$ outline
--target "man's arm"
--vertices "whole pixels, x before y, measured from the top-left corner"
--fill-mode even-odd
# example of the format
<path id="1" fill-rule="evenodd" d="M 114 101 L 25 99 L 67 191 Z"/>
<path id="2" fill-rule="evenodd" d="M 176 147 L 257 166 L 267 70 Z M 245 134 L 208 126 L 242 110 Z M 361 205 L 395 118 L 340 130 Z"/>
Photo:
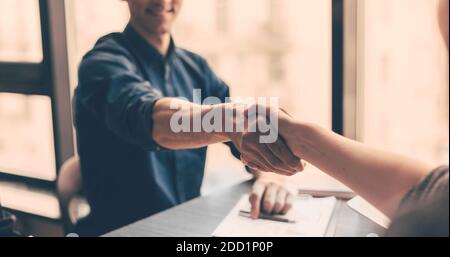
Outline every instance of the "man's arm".
<path id="1" fill-rule="evenodd" d="M 211 105 L 200 105 L 175 98 L 162 98 L 155 103 L 153 110 L 153 122 L 152 136 L 156 143 L 165 148 L 173 150 L 197 148 L 220 142 L 226 142 L 230 141 L 234 144 L 246 161 L 261 171 L 269 171 L 279 173 L 285 175 L 292 175 L 301 170 L 301 165 L 300 161 L 290 150 L 280 137 L 274 144 L 263 144 L 259 142 L 259 132 L 249 132 L 247 128 L 243 131 L 238 132 L 234 129 L 232 133 L 225 129 L 225 123 L 232 124 L 232 127 L 236 129 L 237 117 L 245 117 L 245 114 L 239 115 L 227 115 L 230 113 L 245 112 L 246 109 L 236 108 L 234 103 L 230 103 Z M 194 129 L 195 124 L 198 120 L 202 121 L 205 116 L 214 112 L 222 114 L 222 121 L 213 120 L 221 123 L 219 131 L 205 131 L 202 127 Z M 183 127 L 182 122 L 186 123 L 183 131 L 173 127 Z M 246 119 L 247 122 L 258 122 L 256 121 L 250 121 Z"/>
<path id="2" fill-rule="evenodd" d="M 190 149 L 204 147 L 211 144 L 229 141 L 230 140 L 224 131 L 224 130 L 217 132 L 204 132 L 202 128 L 199 132 L 194 132 L 195 116 L 202 118 L 208 113 L 212 111 L 218 111 L 222 113 L 226 108 L 233 108 L 229 104 L 211 105 L 200 105 L 175 98 L 167 98 L 163 98 L 156 102 L 153 111 L 153 123 L 152 138 L 161 146 L 171 150 Z M 174 120 L 178 126 L 183 122 L 188 122 L 187 131 L 176 131 L 176 129 L 172 127 Z"/>
<path id="3" fill-rule="evenodd" d="M 422 162 L 371 148 L 355 141 L 346 138 L 315 125 L 297 122 L 284 115 L 280 120 L 280 132 L 285 138 L 294 153 L 345 184 L 386 214 L 392 217 L 398 207 L 401 200 L 407 192 L 431 171 L 433 167 Z"/>

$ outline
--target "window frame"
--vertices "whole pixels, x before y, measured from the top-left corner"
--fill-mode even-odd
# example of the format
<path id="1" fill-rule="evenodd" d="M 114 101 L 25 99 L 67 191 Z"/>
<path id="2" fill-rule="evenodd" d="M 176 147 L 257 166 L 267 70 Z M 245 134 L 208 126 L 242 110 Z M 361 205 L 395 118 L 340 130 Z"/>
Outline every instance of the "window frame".
<path id="1" fill-rule="evenodd" d="M 359 139 L 358 123 L 359 121 L 358 116 L 360 115 L 361 97 L 362 90 L 358 83 L 360 78 L 357 65 L 361 56 L 358 38 L 358 34 L 363 26 L 360 26 L 360 1 L 356 0 L 332 0 L 332 11 L 333 15 L 332 34 L 332 46 L 333 50 L 332 57 L 332 130 L 339 134 L 355 140 Z"/>
<path id="2" fill-rule="evenodd" d="M 343 121 L 344 113 L 343 103 L 344 101 L 344 78 L 343 74 L 344 70 L 343 66 L 344 62 L 344 31 L 343 27 L 344 19 L 344 0 L 332 0 L 332 130 L 337 133 L 342 135 L 344 131 Z"/>
<path id="3" fill-rule="evenodd" d="M 40 63 L 14 62 L 0 62 L 0 92 L 30 95 L 38 95 L 49 96 L 51 100 L 54 144 L 55 149 L 56 171 L 56 177 L 64 161 L 74 155 L 74 148 L 72 124 L 69 72 L 66 25 L 65 1 L 39 0 L 39 8 L 43 59 Z M 0 171 L 0 178 L 4 181 L 16 181 L 47 188 L 55 188 L 57 181 L 50 181 L 19 175 L 10 174 L 5 171 Z"/>

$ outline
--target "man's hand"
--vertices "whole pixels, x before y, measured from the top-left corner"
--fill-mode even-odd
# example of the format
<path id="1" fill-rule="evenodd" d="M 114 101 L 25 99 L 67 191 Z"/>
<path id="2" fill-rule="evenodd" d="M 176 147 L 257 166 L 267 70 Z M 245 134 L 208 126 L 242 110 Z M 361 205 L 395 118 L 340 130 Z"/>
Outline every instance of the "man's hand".
<path id="1" fill-rule="evenodd" d="M 251 204 L 251 217 L 256 220 L 262 212 L 269 214 L 286 214 L 291 208 L 293 204 L 293 195 L 289 191 L 282 180 L 269 179 L 263 176 L 258 178 L 254 184 L 249 200 Z"/>
<path id="2" fill-rule="evenodd" d="M 282 137 L 278 135 L 276 142 L 268 144 L 260 142 L 263 134 L 259 131 L 258 124 L 265 122 L 268 117 L 270 112 L 280 112 L 280 110 L 272 110 L 269 108 L 264 106 L 258 105 L 256 109 L 265 108 L 267 114 L 266 116 L 256 115 L 254 119 L 250 119 L 248 113 L 250 108 L 256 108 L 252 106 L 244 110 L 244 114 L 247 124 L 243 132 L 235 132 L 228 134 L 229 138 L 240 152 L 241 154 L 241 160 L 244 164 L 253 169 L 264 172 L 272 172 L 283 175 L 291 176 L 304 169 L 304 165 L 299 158 L 292 153 L 289 147 Z M 248 131 L 251 127 L 256 128 L 256 131 Z"/>

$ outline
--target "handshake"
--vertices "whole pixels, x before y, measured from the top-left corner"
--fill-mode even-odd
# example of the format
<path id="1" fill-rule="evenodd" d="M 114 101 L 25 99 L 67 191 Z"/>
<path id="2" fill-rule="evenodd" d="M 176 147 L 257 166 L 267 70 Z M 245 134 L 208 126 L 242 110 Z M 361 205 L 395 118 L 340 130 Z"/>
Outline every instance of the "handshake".
<path id="1" fill-rule="evenodd" d="M 172 98 L 166 106 L 170 104 L 170 129 L 172 133 L 162 137 L 157 136 L 167 134 L 167 128 L 158 126 L 166 122 L 155 122 L 154 137 L 158 143 L 170 149 L 191 148 L 208 145 L 212 143 L 231 141 L 241 154 L 241 161 L 248 167 L 255 171 L 270 172 L 282 175 L 291 176 L 304 169 L 304 164 L 300 159 L 300 153 L 296 153 L 289 147 L 287 136 L 294 137 L 294 133 L 287 133 L 287 131 L 295 131 L 294 121 L 287 113 L 278 108 L 278 99 L 271 97 L 269 105 L 265 105 L 267 99 L 261 98 L 256 105 L 252 99 L 246 99 L 248 103 L 220 103 L 220 99 L 207 103 L 190 103 Z M 166 111 L 162 110 L 158 115 L 164 116 Z M 295 138 L 291 138 L 291 143 L 295 142 Z M 165 103 L 163 99 L 157 103 Z M 153 117 L 156 121 L 161 118 Z"/>
<path id="2" fill-rule="evenodd" d="M 271 172 L 287 176 L 292 176 L 299 172 L 303 171 L 305 164 L 296 153 L 295 149 L 291 149 L 286 139 L 289 135 L 282 135 L 282 132 L 293 129 L 293 120 L 285 111 L 278 108 L 278 105 L 275 107 L 258 104 L 247 105 L 225 104 L 225 128 L 226 134 L 241 154 L 241 161 L 248 167 L 256 171 L 267 172 Z M 234 128 L 234 130 L 227 130 L 227 128 Z M 228 115 L 232 113 L 236 115 Z"/>

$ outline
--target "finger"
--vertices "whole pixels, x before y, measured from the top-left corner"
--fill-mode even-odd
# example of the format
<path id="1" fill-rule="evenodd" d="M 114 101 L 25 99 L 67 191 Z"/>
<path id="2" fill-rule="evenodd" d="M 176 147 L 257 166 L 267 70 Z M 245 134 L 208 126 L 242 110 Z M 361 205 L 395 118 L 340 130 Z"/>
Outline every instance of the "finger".
<path id="1" fill-rule="evenodd" d="M 263 159 L 265 164 L 278 173 L 282 172 L 283 173 L 288 173 L 292 175 L 293 174 L 294 174 L 298 172 L 296 170 L 289 167 L 281 160 L 276 156 L 274 154 L 270 149 L 268 144 L 264 144 L 259 146 L 257 150 L 259 151 L 259 153 Z"/>
<path id="2" fill-rule="evenodd" d="M 284 169 L 280 168 L 283 164 L 268 148 L 265 144 L 256 143 L 257 137 L 256 133 L 250 133 L 245 135 L 244 141 L 247 142 L 243 144 L 244 149 L 244 153 L 246 157 L 247 162 L 250 163 L 256 164 L 264 169 L 261 171 L 269 172 L 273 172 L 278 173 L 289 176 L 296 173 L 296 171 L 291 171 Z"/>
<path id="3" fill-rule="evenodd" d="M 241 160 L 244 164 L 245 165 L 253 169 L 260 171 L 266 172 L 270 169 L 258 160 L 262 159 L 261 158 L 252 154 L 249 153 L 245 156 L 241 155 Z"/>
<path id="4" fill-rule="evenodd" d="M 244 157 L 242 154 L 240 157 L 241 162 L 245 165 L 248 166 L 249 163 L 248 162 Z"/>
<path id="5" fill-rule="evenodd" d="M 296 172 L 303 171 L 303 167 L 301 161 L 301 159 L 293 154 L 291 150 L 282 137 L 280 137 L 271 147 L 272 150 L 275 151 L 278 157 L 291 168 L 293 168 Z"/>
<path id="6" fill-rule="evenodd" d="M 254 183 L 249 199 L 251 206 L 251 218 L 256 219 L 258 219 L 260 214 L 260 210 L 261 200 L 264 192 L 265 186 L 266 185 L 258 181 Z"/>
<path id="7" fill-rule="evenodd" d="M 280 137 L 276 144 L 281 153 L 279 154 L 283 157 L 282 161 L 283 160 L 291 167 L 295 169 L 296 168 L 300 165 L 301 161 L 299 157 L 295 156 L 286 142 L 284 138 Z"/>
<path id="8" fill-rule="evenodd" d="M 249 167 L 250 167 L 262 172 L 272 172 L 272 169 L 269 167 L 264 163 L 260 161 L 262 157 L 257 157 L 259 158 L 256 158 L 250 162 L 249 163 Z"/>
<path id="9" fill-rule="evenodd" d="M 283 165 L 283 167 L 282 168 L 289 171 L 293 173 L 297 173 L 298 172 L 295 168 L 297 167 L 293 167 L 288 163 L 290 162 L 289 157 L 283 154 L 282 149 L 281 149 L 279 144 L 274 143 L 272 144 L 267 144 L 267 148 L 271 151 L 273 155 L 277 157 Z"/>
<path id="10" fill-rule="evenodd" d="M 267 186 L 263 196 L 263 211 L 266 213 L 271 213 L 274 207 L 278 191 L 278 186 L 272 183 L 271 183 Z"/>
<path id="11" fill-rule="evenodd" d="M 274 173 L 285 176 L 291 176 L 296 173 L 294 173 L 285 171 L 272 166 L 271 167 L 267 167 L 268 163 L 266 166 L 265 161 L 261 161 L 265 163 L 263 165 L 262 163 L 261 169 L 258 170 L 264 172 L 269 172 Z M 259 156 L 258 159 L 259 160 L 263 160 L 263 158 L 261 155 L 257 154 L 255 155 Z M 261 163 L 260 161 L 259 163 Z"/>
<path id="12" fill-rule="evenodd" d="M 260 145 L 257 150 L 258 152 L 259 153 L 255 154 L 260 156 L 262 162 L 271 170 L 268 170 L 274 172 L 279 173 L 285 175 L 292 175 L 296 173 L 295 169 L 292 171 L 287 168 L 281 168 L 284 166 L 281 160 L 279 159 L 275 156 L 273 154 L 265 144 L 264 145 Z"/>
<path id="13" fill-rule="evenodd" d="M 296 173 L 298 171 L 290 171 L 285 169 L 279 168 L 283 165 L 281 161 L 275 156 L 272 153 L 265 144 L 254 143 L 255 138 L 252 138 L 253 135 L 247 135 L 247 141 L 250 143 L 245 144 L 245 157 L 247 162 L 255 164 L 263 169 L 260 171 L 269 172 L 273 172 L 281 174 L 286 176 L 290 176 Z"/>
<path id="14" fill-rule="evenodd" d="M 247 166 L 251 168 L 253 170 L 263 172 L 267 172 L 265 167 L 264 169 L 263 167 L 258 165 L 258 164 L 253 163 L 249 163 Z"/>
<path id="15" fill-rule="evenodd" d="M 304 170 L 307 165 L 308 164 L 304 161 L 301 161 L 301 165 L 299 167 L 301 170 L 302 172 Z"/>
<path id="16" fill-rule="evenodd" d="M 288 195 L 287 191 L 281 188 L 278 191 L 276 198 L 274 207 L 272 212 L 276 214 L 280 213 L 283 209 L 285 205 L 287 196 Z"/>
<path id="17" fill-rule="evenodd" d="M 280 213 L 283 214 L 285 214 L 292 208 L 293 204 L 294 198 L 292 194 L 288 194 L 286 198 L 285 204 L 283 208 Z"/>

